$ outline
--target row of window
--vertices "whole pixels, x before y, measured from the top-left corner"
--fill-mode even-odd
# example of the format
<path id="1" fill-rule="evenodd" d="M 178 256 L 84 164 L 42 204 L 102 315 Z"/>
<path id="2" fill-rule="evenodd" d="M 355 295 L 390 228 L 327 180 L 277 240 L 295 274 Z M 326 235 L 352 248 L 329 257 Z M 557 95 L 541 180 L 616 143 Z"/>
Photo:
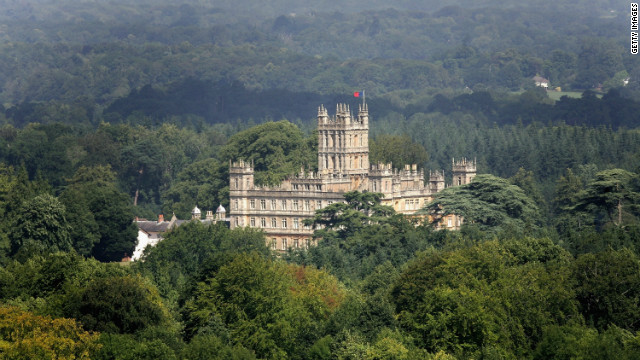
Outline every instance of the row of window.
<path id="1" fill-rule="evenodd" d="M 301 241 L 300 239 L 292 239 L 293 242 L 292 245 L 293 248 L 298 249 L 302 246 L 306 249 L 308 249 L 310 245 L 310 238 L 309 240 L 308 238 Z M 288 239 L 283 237 L 280 245 L 280 249 L 283 250 L 287 250 L 288 248 Z M 271 249 L 273 250 L 277 250 L 278 248 L 277 240 L 276 238 L 272 238 L 271 243 Z"/>
<path id="2" fill-rule="evenodd" d="M 266 217 L 260 217 L 259 220 L 259 227 L 263 228 L 267 228 L 269 223 L 271 228 L 278 228 L 278 222 L 276 217 L 272 217 L 269 222 Z M 299 229 L 302 223 L 299 218 L 292 218 L 291 224 L 293 229 Z M 281 224 L 281 228 L 286 229 L 290 224 L 287 218 L 282 218 L 280 224 Z M 250 217 L 250 227 L 256 227 L 257 221 L 258 219 L 254 217 Z M 306 229 L 310 229 L 310 226 L 306 225 L 302 225 Z"/>
<path id="3" fill-rule="evenodd" d="M 293 191 L 294 190 L 299 190 L 303 189 L 306 191 L 310 191 L 313 189 L 315 189 L 316 191 L 320 191 L 323 189 L 322 188 L 321 184 L 315 184 L 312 188 L 312 185 L 310 184 L 292 184 Z"/>
<path id="4" fill-rule="evenodd" d="M 419 209 L 420 199 L 407 199 L 409 200 L 405 200 L 405 210 L 410 210 Z"/>
<path id="5" fill-rule="evenodd" d="M 358 137 L 358 134 L 333 134 L 326 132 L 322 137 L 322 141 L 323 147 L 335 147 L 337 144 L 337 147 L 344 147 L 346 141 L 346 146 L 363 146 L 363 142 L 364 136 Z"/>
<path id="6" fill-rule="evenodd" d="M 259 210 L 267 210 L 268 207 L 270 211 L 271 210 L 300 210 L 309 211 L 318 209 L 322 208 L 322 200 L 315 200 L 315 208 L 312 209 L 312 205 L 311 200 L 289 200 L 283 199 L 279 201 L 275 199 L 261 199 L 258 201 L 255 199 L 249 199 L 249 209 L 256 209 L 256 205 L 259 205 Z M 239 206 L 239 200 L 235 199 L 233 203 L 233 210 L 238 210 Z M 333 201 L 328 201 L 327 204 L 329 205 L 333 203 Z"/>

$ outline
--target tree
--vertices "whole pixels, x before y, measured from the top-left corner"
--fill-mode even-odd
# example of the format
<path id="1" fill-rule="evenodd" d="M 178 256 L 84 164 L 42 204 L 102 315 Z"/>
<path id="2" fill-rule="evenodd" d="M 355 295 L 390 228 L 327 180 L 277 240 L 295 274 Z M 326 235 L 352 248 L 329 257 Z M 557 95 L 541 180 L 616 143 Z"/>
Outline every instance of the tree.
<path id="1" fill-rule="evenodd" d="M 129 198 L 122 192 L 117 189 L 115 182 L 115 175 L 109 166 L 102 166 L 88 167 L 80 166 L 61 195 L 61 199 L 67 204 L 71 210 L 69 217 L 72 228 L 71 233 L 75 250 L 86 256 L 92 255 L 97 259 L 103 261 L 119 261 L 125 254 L 132 254 L 137 238 L 137 229 L 133 221 L 133 213 Z"/>
<path id="2" fill-rule="evenodd" d="M 369 145 L 370 149 L 370 162 L 374 164 L 379 163 L 387 164 L 392 163 L 394 167 L 400 169 L 409 164 L 417 164 L 421 166 L 427 162 L 429 157 L 424 147 L 417 143 L 413 142 L 411 138 L 407 135 L 402 136 L 381 134 L 371 141 Z"/>
<path id="3" fill-rule="evenodd" d="M 100 347 L 97 334 L 84 331 L 74 319 L 63 318 L 53 319 L 47 316 L 38 316 L 15 307 L 9 306 L 0 306 L 0 359 L 26 360 L 43 359 L 59 359 L 63 360 L 80 359 L 90 360 Z"/>
<path id="4" fill-rule="evenodd" d="M 640 261 L 637 255 L 626 248 L 618 251 L 610 250 L 598 253 L 584 254 L 577 258 L 573 267 L 573 275 L 576 285 L 575 290 L 577 299 L 580 305 L 580 310 L 588 323 L 601 330 L 606 328 L 612 324 L 631 331 L 640 331 Z"/>
<path id="5" fill-rule="evenodd" d="M 573 208 L 574 211 L 591 213 L 595 218 L 595 223 L 601 226 L 607 223 L 612 223 L 617 226 L 622 226 L 624 218 L 629 215 L 632 219 L 638 212 L 638 204 L 640 201 L 640 192 L 638 186 L 638 175 L 621 169 L 612 169 L 597 173 L 595 179 L 587 185 L 586 189 L 580 192 L 577 196 L 576 204 Z M 601 218 L 604 213 L 606 220 Z"/>
<path id="6" fill-rule="evenodd" d="M 293 124 L 285 120 L 275 122 L 271 122 L 259 125 L 238 133 L 231 137 L 228 143 L 222 150 L 222 158 L 226 161 L 243 159 L 254 164 L 256 184 L 278 184 L 286 177 L 299 171 L 303 167 L 310 171 L 317 169 L 317 144 L 314 148 L 315 139 L 305 139 L 302 132 Z"/>
<path id="7" fill-rule="evenodd" d="M 497 229 L 507 226 L 518 228 L 535 227 L 540 223 L 540 217 L 537 205 L 518 186 L 510 184 L 507 180 L 491 175 L 483 174 L 475 177 L 471 183 L 454 187 L 450 187 L 436 194 L 432 202 L 427 205 L 424 210 L 433 217 L 433 223 L 439 223 L 444 215 L 455 214 L 464 218 L 465 223 L 478 225 L 483 229 Z"/>
<path id="8" fill-rule="evenodd" d="M 187 334 L 213 334 L 223 338 L 227 333 L 235 343 L 254 351 L 259 358 L 276 359 L 288 357 L 294 359 L 303 358 L 307 348 L 320 339 L 323 321 L 340 304 L 343 292 L 334 278 L 318 270 L 290 266 L 282 262 L 265 259 L 255 254 L 237 254 L 210 277 L 198 284 L 193 298 L 186 303 Z"/>
<path id="9" fill-rule="evenodd" d="M 320 234 L 323 234 L 330 230 L 337 231 L 339 237 L 345 238 L 362 229 L 365 225 L 381 223 L 387 218 L 395 214 L 393 208 L 389 206 L 381 205 L 382 193 L 350 191 L 344 194 L 345 203 L 341 202 L 334 203 L 322 209 L 316 211 L 315 216 L 311 219 L 305 220 L 306 224 L 319 228 Z"/>
<path id="10" fill-rule="evenodd" d="M 20 257 L 27 257 L 33 254 L 42 254 L 50 252 L 63 251 L 67 251 L 71 250 L 71 240 L 69 235 L 70 229 L 65 216 L 65 208 L 57 198 L 47 194 L 43 194 L 25 202 L 22 206 L 17 215 L 13 224 L 13 228 L 10 234 L 11 246 L 11 251 L 14 255 L 20 253 Z"/>
<path id="11" fill-rule="evenodd" d="M 168 311 L 165 307 L 156 289 L 139 276 L 125 275 L 127 276 L 113 276 L 94 279 L 88 284 L 69 296 L 65 311 L 69 315 L 79 320 L 86 329 L 102 332 L 132 334 L 152 326 L 168 326 L 170 317 Z"/>
<path id="12" fill-rule="evenodd" d="M 196 205 L 204 209 L 216 209 L 220 204 L 228 209 L 228 192 L 229 180 L 228 167 L 213 159 L 204 159 L 206 160 L 197 161 L 185 167 L 185 169 L 178 174 L 177 182 L 162 194 L 163 202 L 163 208 L 165 213 L 175 212 L 179 218 L 184 218 L 190 216 L 190 212 Z"/>

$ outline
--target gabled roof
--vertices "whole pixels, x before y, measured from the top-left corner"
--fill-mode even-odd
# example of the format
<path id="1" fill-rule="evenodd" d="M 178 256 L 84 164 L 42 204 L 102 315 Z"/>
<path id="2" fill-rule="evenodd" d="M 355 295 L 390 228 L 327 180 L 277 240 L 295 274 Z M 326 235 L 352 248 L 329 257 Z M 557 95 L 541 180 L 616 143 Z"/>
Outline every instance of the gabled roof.
<path id="1" fill-rule="evenodd" d="M 171 228 L 171 223 L 167 221 L 160 222 L 154 221 L 135 221 L 138 228 L 148 233 L 158 233 L 165 232 Z"/>

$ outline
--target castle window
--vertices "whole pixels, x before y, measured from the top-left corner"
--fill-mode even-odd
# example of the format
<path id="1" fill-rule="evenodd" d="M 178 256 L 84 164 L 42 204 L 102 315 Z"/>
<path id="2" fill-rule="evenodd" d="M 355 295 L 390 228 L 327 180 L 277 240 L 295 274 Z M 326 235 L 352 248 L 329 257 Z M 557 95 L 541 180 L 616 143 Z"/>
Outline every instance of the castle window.
<path id="1" fill-rule="evenodd" d="M 317 184 L 319 185 L 316 185 L 316 189 L 317 191 L 321 191 L 321 185 Z"/>
<path id="2" fill-rule="evenodd" d="M 287 228 L 287 220 L 288 219 L 284 218 L 282 220 L 282 228 Z"/>
<path id="3" fill-rule="evenodd" d="M 377 190 L 377 186 L 376 181 L 373 181 L 373 191 L 376 192 Z"/>
<path id="4" fill-rule="evenodd" d="M 238 180 L 236 177 L 234 180 L 234 188 L 237 189 L 238 189 L 239 185 Z"/>
<path id="5" fill-rule="evenodd" d="M 329 205 L 333 204 L 333 201 L 330 200 L 326 203 Z"/>
<path id="6" fill-rule="evenodd" d="M 271 248 L 272 250 L 276 250 L 277 248 L 277 240 L 276 238 L 272 238 L 271 243 Z"/>
<path id="7" fill-rule="evenodd" d="M 260 206 L 261 210 L 265 210 L 266 208 L 266 201 L 265 199 L 261 199 L 260 202 Z"/>
<path id="8" fill-rule="evenodd" d="M 458 177 L 458 185 L 461 185 L 462 183 L 462 178 L 460 177 Z"/>
<path id="9" fill-rule="evenodd" d="M 293 210 L 298 210 L 299 206 L 299 204 L 298 200 L 293 200 Z"/>
<path id="10" fill-rule="evenodd" d="M 316 205 L 316 209 L 321 209 L 322 207 L 322 202 L 321 200 L 317 200 Z"/>
<path id="11" fill-rule="evenodd" d="M 308 184 L 305 185 L 305 190 L 308 191 L 310 190 L 310 185 Z"/>
<path id="12" fill-rule="evenodd" d="M 246 179 L 246 188 L 249 188 L 250 187 L 250 183 L 249 179 Z"/>
<path id="13" fill-rule="evenodd" d="M 293 189 L 294 190 L 298 190 L 298 184 L 294 184 L 292 185 Z"/>
<path id="14" fill-rule="evenodd" d="M 234 224 L 236 228 L 237 227 L 239 226 L 239 222 L 237 216 L 234 220 Z"/>
<path id="15" fill-rule="evenodd" d="M 251 227 L 255 227 L 255 219 L 256 218 L 252 217 L 250 219 L 250 225 Z"/>
<path id="16" fill-rule="evenodd" d="M 310 200 L 305 200 L 304 203 L 304 210 L 306 211 L 310 211 Z"/>
<path id="17" fill-rule="evenodd" d="M 448 227 L 452 227 L 452 220 L 453 219 L 449 218 L 447 220 L 447 225 Z"/>
<path id="18" fill-rule="evenodd" d="M 255 199 L 251 199 L 250 202 L 250 207 L 251 209 L 255 209 Z"/>
<path id="19" fill-rule="evenodd" d="M 298 218 L 294 218 L 293 224 L 293 228 L 296 229 L 300 228 L 299 227 L 299 220 Z"/>
<path id="20" fill-rule="evenodd" d="M 282 240 L 282 248 L 280 249 L 284 250 L 287 250 L 287 240 L 288 239 L 284 238 Z"/>
<path id="21" fill-rule="evenodd" d="M 286 200 L 282 200 L 282 205 L 281 203 L 282 209 L 283 210 L 287 210 L 287 202 Z"/>
<path id="22" fill-rule="evenodd" d="M 275 210 L 277 206 L 276 204 L 276 200 L 274 199 L 272 199 L 271 202 L 271 210 Z"/>
<path id="23" fill-rule="evenodd" d="M 274 217 L 272 218 L 271 219 L 271 227 L 273 228 L 277 228 L 277 221 L 275 217 Z"/>
<path id="24" fill-rule="evenodd" d="M 294 242 L 293 247 L 297 249 L 299 246 L 299 241 L 298 239 L 294 239 Z"/>
<path id="25" fill-rule="evenodd" d="M 308 249 L 310 245 L 310 241 L 308 238 L 304 240 L 305 244 L 305 249 Z"/>
<path id="26" fill-rule="evenodd" d="M 266 219 L 267 218 L 263 217 L 261 219 L 261 226 L 262 228 L 266 228 Z"/>
<path id="27" fill-rule="evenodd" d="M 234 210 L 238 210 L 239 202 L 237 199 L 235 200 L 234 201 Z"/>

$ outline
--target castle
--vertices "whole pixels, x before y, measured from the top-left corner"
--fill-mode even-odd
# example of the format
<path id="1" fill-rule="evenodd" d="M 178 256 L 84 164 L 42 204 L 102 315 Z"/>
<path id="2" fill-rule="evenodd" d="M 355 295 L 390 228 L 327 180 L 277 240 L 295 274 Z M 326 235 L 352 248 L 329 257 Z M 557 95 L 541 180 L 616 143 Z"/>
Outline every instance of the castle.
<path id="1" fill-rule="evenodd" d="M 307 248 L 314 245 L 313 228 L 303 225 L 303 220 L 312 218 L 317 210 L 336 202 L 344 201 L 343 194 L 352 190 L 383 193 L 382 204 L 391 206 L 399 213 L 411 215 L 430 202 L 432 195 L 446 188 L 444 171 L 430 173 L 426 184 L 424 170 L 418 170 L 417 165 L 406 165 L 403 170 L 393 169 L 392 164 L 370 164 L 368 140 L 369 124 L 368 106 L 364 103 L 359 106 L 357 117 L 352 116 L 349 105 L 338 104 L 335 116 L 330 117 L 324 105 L 318 108 L 317 124 L 318 134 L 318 173 L 301 172 L 286 179 L 279 186 L 259 186 L 254 183 L 254 171 L 251 164 L 243 161 L 230 163 L 230 228 L 249 226 L 262 229 L 266 235 L 268 244 L 273 250 L 284 251 L 290 248 Z M 452 162 L 453 185 L 468 184 L 476 174 L 476 162 L 464 160 Z M 441 219 L 440 228 L 459 229 L 462 218 L 451 215 Z"/>

